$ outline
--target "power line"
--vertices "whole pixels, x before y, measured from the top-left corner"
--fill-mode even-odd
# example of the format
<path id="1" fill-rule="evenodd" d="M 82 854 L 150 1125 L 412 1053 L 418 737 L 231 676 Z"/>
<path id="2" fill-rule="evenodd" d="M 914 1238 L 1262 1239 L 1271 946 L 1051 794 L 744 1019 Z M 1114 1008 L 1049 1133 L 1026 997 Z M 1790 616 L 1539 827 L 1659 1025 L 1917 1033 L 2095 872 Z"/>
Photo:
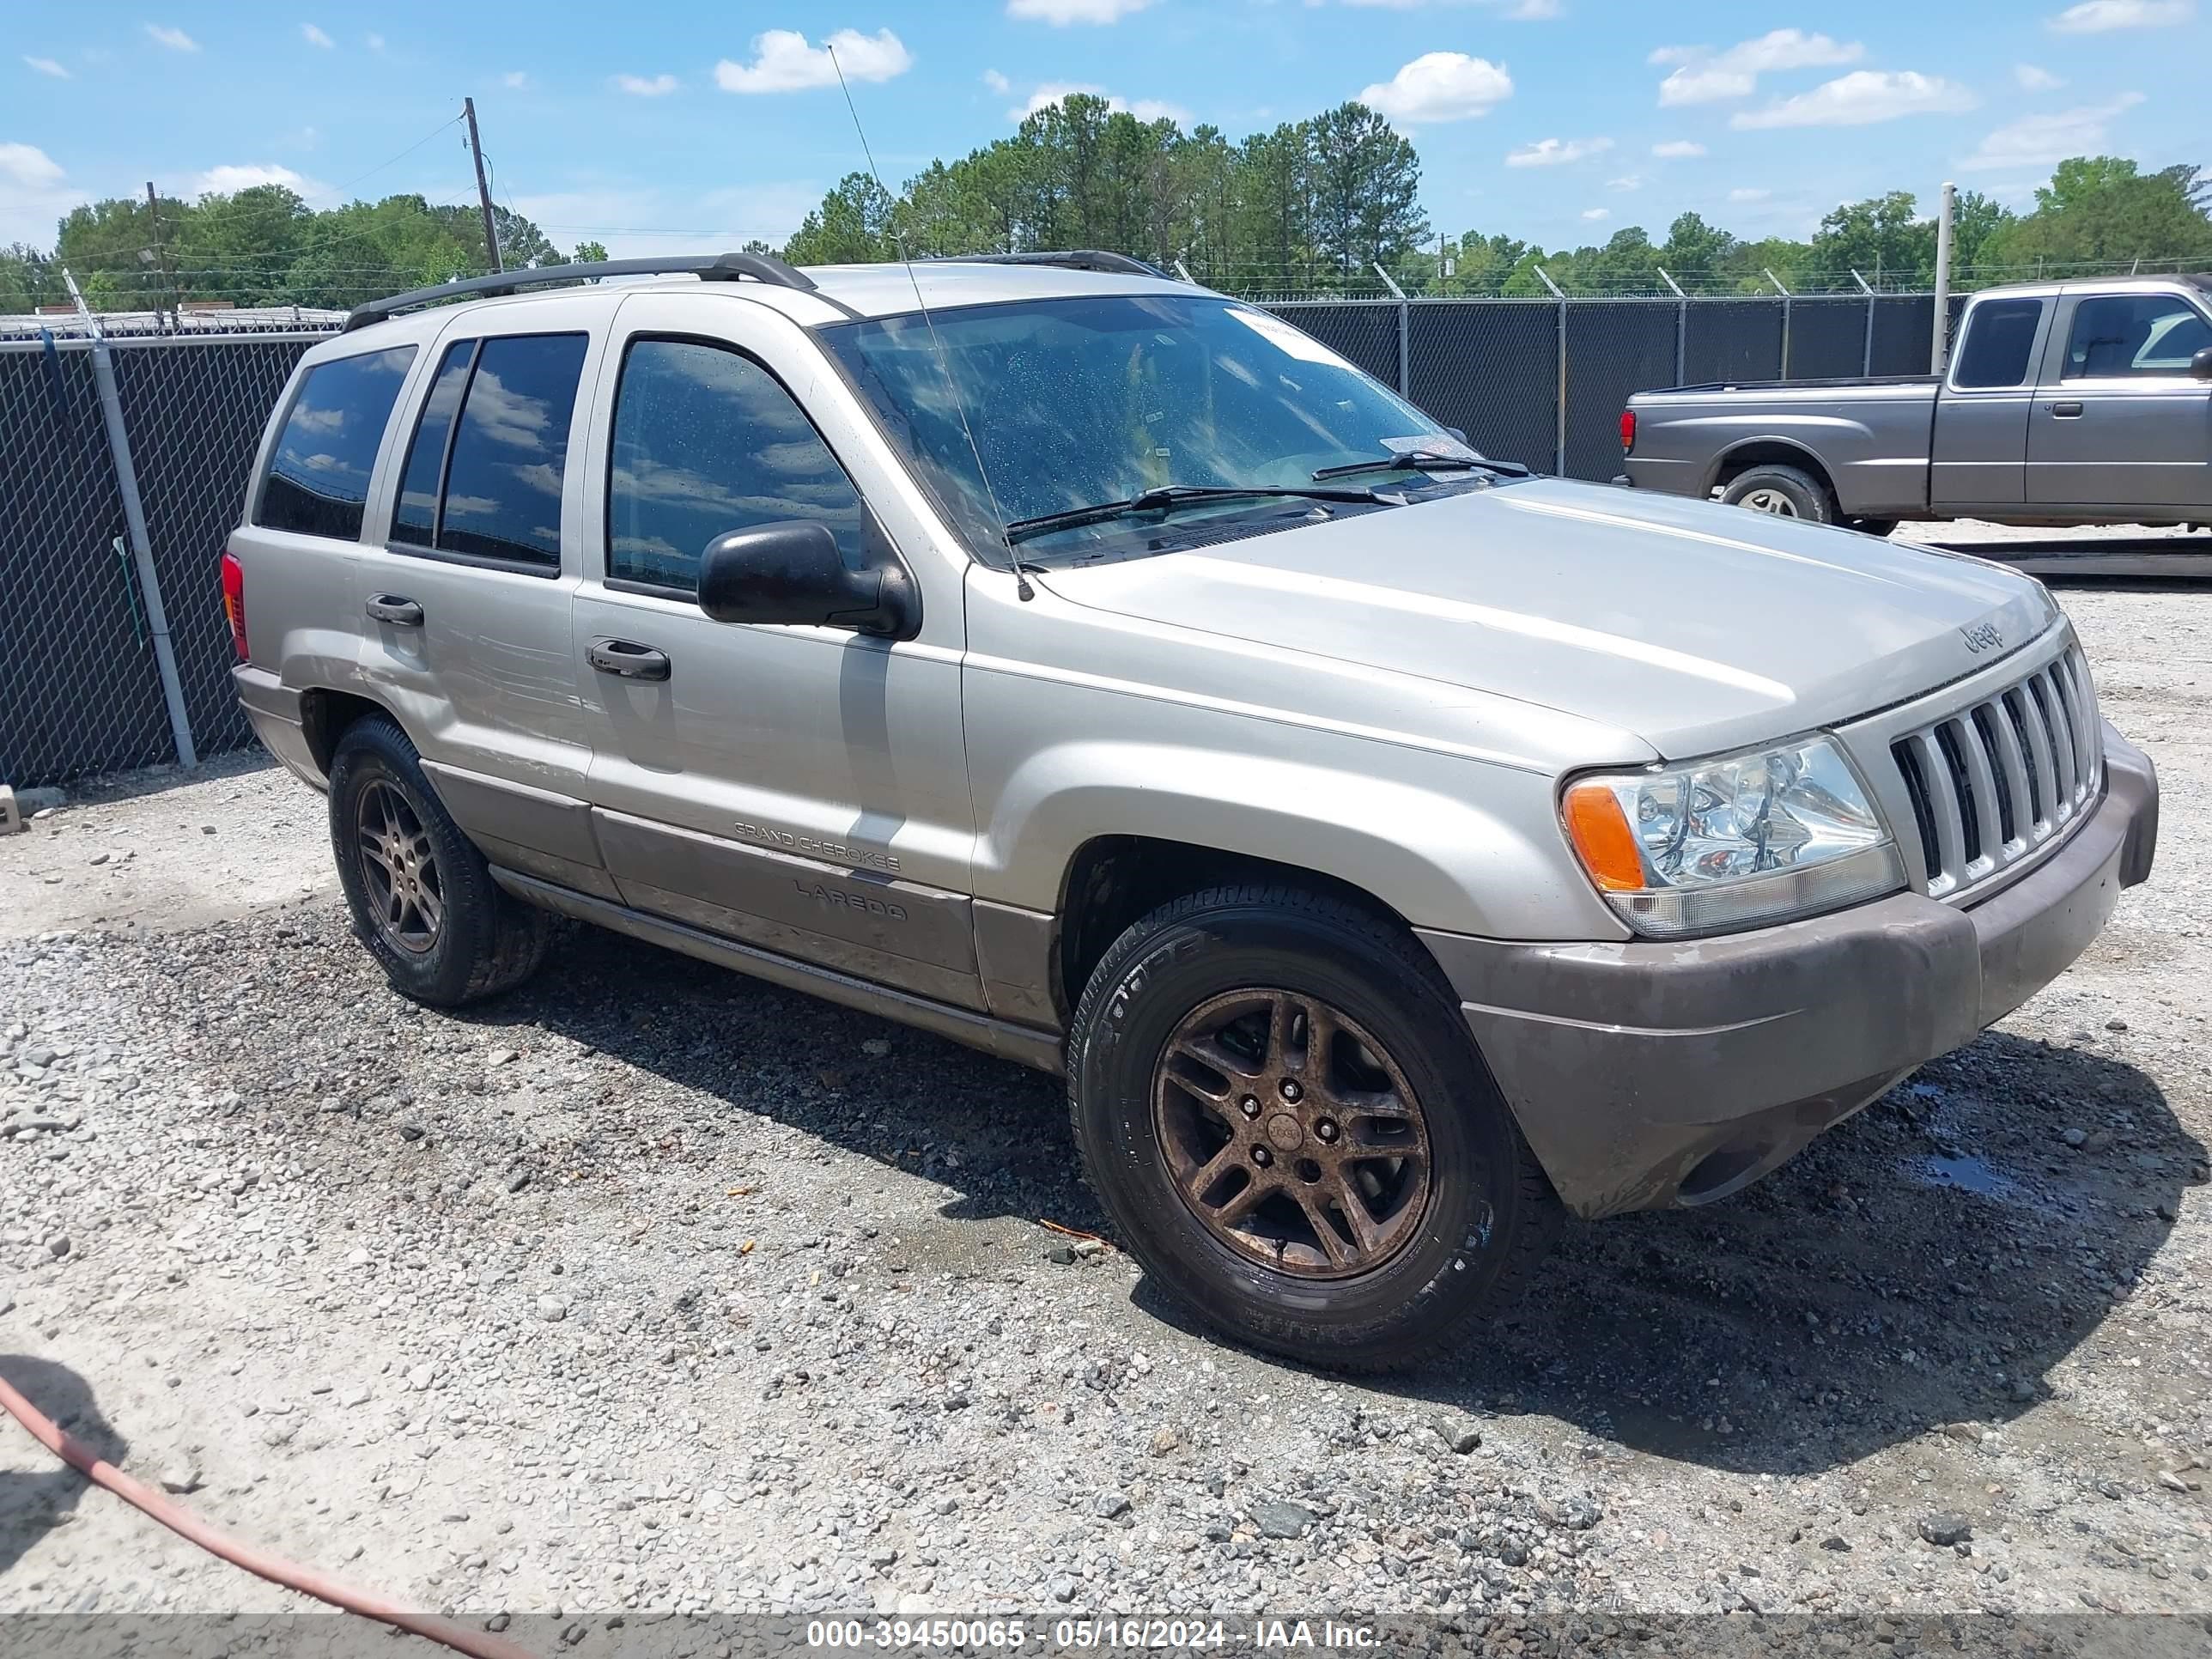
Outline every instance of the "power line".
<path id="1" fill-rule="evenodd" d="M 462 113 L 456 113 L 403 150 L 336 188 L 333 193 L 342 196 L 357 184 L 402 160 L 434 138 L 448 128 L 459 124 L 465 118 Z"/>

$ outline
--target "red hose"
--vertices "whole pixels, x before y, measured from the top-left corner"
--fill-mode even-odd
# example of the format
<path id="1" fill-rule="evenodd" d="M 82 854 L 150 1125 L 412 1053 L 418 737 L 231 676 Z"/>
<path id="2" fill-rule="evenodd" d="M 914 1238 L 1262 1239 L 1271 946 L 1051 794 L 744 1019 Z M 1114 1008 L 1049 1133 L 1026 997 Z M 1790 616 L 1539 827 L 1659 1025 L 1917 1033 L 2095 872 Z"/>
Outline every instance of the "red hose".
<path id="1" fill-rule="evenodd" d="M 477 1632 L 343 1583 L 326 1575 L 239 1542 L 161 1494 L 109 1464 L 41 1413 L 3 1378 L 0 1378 L 0 1403 L 41 1444 L 85 1476 L 203 1549 L 253 1574 L 353 1613 L 393 1626 L 478 1659 L 536 1659 L 526 1650 L 488 1633 Z"/>

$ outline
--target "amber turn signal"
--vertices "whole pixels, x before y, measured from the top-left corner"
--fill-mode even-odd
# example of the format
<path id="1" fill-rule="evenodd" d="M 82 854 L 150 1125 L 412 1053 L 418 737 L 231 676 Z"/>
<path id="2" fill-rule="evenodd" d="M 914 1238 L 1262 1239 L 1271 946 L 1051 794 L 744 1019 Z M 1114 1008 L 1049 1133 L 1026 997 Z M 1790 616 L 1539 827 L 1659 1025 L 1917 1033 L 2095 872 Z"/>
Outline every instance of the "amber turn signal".
<path id="1" fill-rule="evenodd" d="M 1588 781 L 1571 786 L 1565 797 L 1565 821 L 1574 848 L 1595 884 L 1605 892 L 1639 891 L 1647 885 L 1637 840 L 1613 790 L 1603 782 Z"/>

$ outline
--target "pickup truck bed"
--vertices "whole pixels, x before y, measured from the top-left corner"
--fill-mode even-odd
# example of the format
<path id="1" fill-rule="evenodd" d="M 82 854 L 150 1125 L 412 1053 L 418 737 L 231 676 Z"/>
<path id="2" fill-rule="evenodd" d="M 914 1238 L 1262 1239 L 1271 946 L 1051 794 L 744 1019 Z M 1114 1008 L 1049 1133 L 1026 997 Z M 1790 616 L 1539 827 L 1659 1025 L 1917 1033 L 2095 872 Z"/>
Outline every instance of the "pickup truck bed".
<path id="1" fill-rule="evenodd" d="M 1628 404 L 1626 483 L 1641 489 L 1723 500 L 1820 520 L 1886 526 L 1895 520 L 1972 518 L 2023 524 L 2212 524 L 2212 279 L 2164 276 L 1996 289 L 1976 295 L 1966 308 L 1947 374 L 1714 383 L 1637 393 Z"/>

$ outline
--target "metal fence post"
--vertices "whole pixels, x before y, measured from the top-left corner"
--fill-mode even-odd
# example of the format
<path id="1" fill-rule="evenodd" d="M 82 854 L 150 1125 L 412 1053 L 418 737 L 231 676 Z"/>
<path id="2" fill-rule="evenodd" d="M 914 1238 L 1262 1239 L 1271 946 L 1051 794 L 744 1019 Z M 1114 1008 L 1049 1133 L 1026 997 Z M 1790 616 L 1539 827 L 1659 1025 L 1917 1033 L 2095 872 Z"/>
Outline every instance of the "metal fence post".
<path id="1" fill-rule="evenodd" d="M 174 748 L 180 765 L 189 769 L 197 765 L 197 756 L 175 658 L 172 637 L 150 547 L 136 473 L 118 392 L 110 348 L 98 319 L 88 308 L 71 274 L 64 270 L 64 279 L 89 333 L 92 365 L 149 631 L 155 653 Z"/>
<path id="2" fill-rule="evenodd" d="M 1790 292 L 1770 270 L 1762 268 L 1762 272 L 1784 298 L 1779 378 L 1785 380 L 1790 379 L 1790 349 L 1791 342 L 1792 297 Z"/>
<path id="3" fill-rule="evenodd" d="M 1373 262 L 1373 267 L 1386 287 L 1397 301 L 1398 362 L 1397 389 L 1401 396 L 1410 397 L 1409 312 L 1407 296 L 1378 262 Z"/>
<path id="4" fill-rule="evenodd" d="M 1676 296 L 1678 303 L 1674 377 L 1675 384 L 1680 386 L 1686 382 L 1686 323 L 1688 313 L 1688 297 L 1670 274 L 1662 268 L 1656 268 L 1659 275 Z"/>
<path id="5" fill-rule="evenodd" d="M 1535 273 L 1558 301 L 1556 405 L 1554 473 L 1565 477 L 1568 416 L 1568 349 L 1567 298 L 1541 265 L 1534 267 Z"/>
<path id="6" fill-rule="evenodd" d="M 1867 297 L 1867 302 L 1863 358 L 1863 375 L 1871 378 L 1876 312 L 1875 291 L 1855 268 L 1850 273 Z"/>

